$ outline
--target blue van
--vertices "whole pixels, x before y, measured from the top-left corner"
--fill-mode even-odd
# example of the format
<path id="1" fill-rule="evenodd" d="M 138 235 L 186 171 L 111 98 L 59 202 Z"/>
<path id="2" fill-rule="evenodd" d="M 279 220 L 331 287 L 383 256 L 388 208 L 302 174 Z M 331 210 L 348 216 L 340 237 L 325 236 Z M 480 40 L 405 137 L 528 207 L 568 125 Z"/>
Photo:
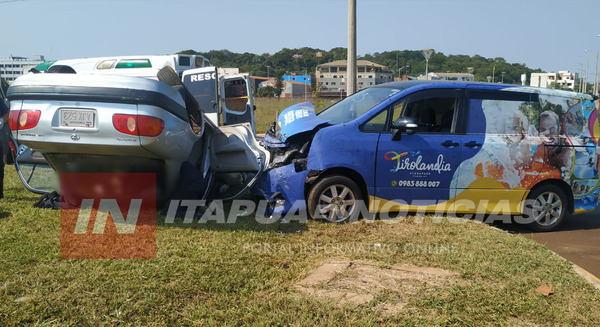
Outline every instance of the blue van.
<path id="1" fill-rule="evenodd" d="M 254 190 L 271 201 L 274 215 L 307 210 L 310 216 L 337 222 L 356 218 L 369 212 L 432 212 L 448 214 L 499 214 L 520 216 L 533 230 L 546 231 L 556 228 L 568 212 L 574 214 L 596 210 L 600 186 L 598 175 L 600 125 L 592 96 L 584 94 L 516 85 L 450 82 L 412 81 L 388 83 L 360 91 L 317 114 L 310 103 L 299 104 L 284 110 L 266 134 L 264 144 L 272 154 L 270 169 L 261 178 Z"/>

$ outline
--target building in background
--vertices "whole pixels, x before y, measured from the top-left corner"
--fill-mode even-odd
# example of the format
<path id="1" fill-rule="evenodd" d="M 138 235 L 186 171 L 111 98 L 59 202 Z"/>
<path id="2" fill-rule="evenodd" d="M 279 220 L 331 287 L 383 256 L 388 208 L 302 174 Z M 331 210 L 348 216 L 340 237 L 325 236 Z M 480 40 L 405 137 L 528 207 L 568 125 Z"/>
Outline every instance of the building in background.
<path id="1" fill-rule="evenodd" d="M 428 73 L 428 77 L 429 76 L 428 80 L 434 80 L 455 81 L 474 81 L 475 79 L 474 75 L 470 73 L 439 73 L 432 72 Z M 421 80 L 427 80 L 426 76 L 420 76 L 416 79 Z"/>
<path id="2" fill-rule="evenodd" d="M 10 84 L 17 78 L 22 75 L 27 73 L 32 68 L 40 64 L 45 62 L 44 56 L 35 56 L 32 58 L 12 56 L 5 58 L 0 58 L 0 76 L 4 79 Z"/>
<path id="3" fill-rule="evenodd" d="M 282 75 L 282 92 L 280 96 L 282 98 L 294 98 L 303 97 L 308 98 L 312 97 L 312 92 L 311 87 L 312 77 L 309 75 Z M 257 77 L 251 76 L 256 81 L 260 81 L 258 84 L 258 88 L 269 86 L 274 88 L 276 85 L 276 80 L 274 77 L 268 78 L 261 77 Z"/>
<path id="4" fill-rule="evenodd" d="M 578 74 L 567 71 L 560 71 L 557 73 L 554 72 L 550 73 L 531 73 L 530 86 L 550 88 L 557 86 L 564 89 L 575 90 L 575 83 L 578 78 Z"/>
<path id="5" fill-rule="evenodd" d="M 303 83 L 307 83 L 305 84 L 311 85 L 312 79 L 313 78 L 309 75 L 283 75 L 282 78 L 285 81 Z"/>
<path id="6" fill-rule="evenodd" d="M 319 91 L 318 94 L 321 96 L 335 96 L 337 97 L 346 95 L 347 65 L 347 60 L 340 60 L 318 65 L 316 73 L 317 86 Z M 365 60 L 357 60 L 357 90 L 359 90 L 376 85 L 393 81 L 393 73 L 386 68 L 388 67 Z"/>

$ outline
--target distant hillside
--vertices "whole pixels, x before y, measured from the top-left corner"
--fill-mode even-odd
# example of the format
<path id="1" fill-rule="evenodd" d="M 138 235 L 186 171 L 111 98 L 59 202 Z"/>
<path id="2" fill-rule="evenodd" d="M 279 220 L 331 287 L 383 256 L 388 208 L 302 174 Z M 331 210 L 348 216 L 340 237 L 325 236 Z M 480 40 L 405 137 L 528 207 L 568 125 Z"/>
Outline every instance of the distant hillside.
<path id="1" fill-rule="evenodd" d="M 347 56 L 347 49 L 338 47 L 328 51 L 306 47 L 297 49 L 284 48 L 276 53 L 272 54 L 235 53 L 228 50 L 212 50 L 208 52 L 197 52 L 193 50 L 180 51 L 186 54 L 200 54 L 208 58 L 214 66 L 227 67 L 238 67 L 256 76 L 274 76 L 289 73 L 303 74 L 305 70 L 313 74 L 317 65 L 335 60 L 344 60 Z M 523 64 L 508 63 L 502 58 L 487 58 L 477 55 L 473 56 L 461 55 L 445 55 L 440 52 L 433 54 L 429 61 L 429 71 L 441 73 L 450 72 L 457 73 L 466 73 L 472 68 L 476 81 L 486 81 L 486 76 L 492 76 L 495 67 L 495 80 L 499 82 L 504 71 L 504 83 L 520 84 L 520 76 L 525 72 L 528 76 L 532 72 L 541 72 L 541 69 L 532 69 Z M 425 61 L 421 51 L 406 50 L 402 51 L 397 50 L 378 53 L 368 54 L 357 59 L 366 59 L 387 66 L 398 77 L 398 69 L 402 68 L 401 73 L 416 77 L 425 73 Z M 320 59 L 316 56 L 318 52 L 322 53 Z"/>

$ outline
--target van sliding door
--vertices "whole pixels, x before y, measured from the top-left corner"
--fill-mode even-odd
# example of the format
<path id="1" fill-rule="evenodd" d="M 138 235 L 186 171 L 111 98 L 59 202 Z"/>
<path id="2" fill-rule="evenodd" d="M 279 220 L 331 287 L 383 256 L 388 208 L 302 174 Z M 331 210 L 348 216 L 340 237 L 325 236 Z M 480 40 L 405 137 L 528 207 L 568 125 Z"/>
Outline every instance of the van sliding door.
<path id="1" fill-rule="evenodd" d="M 224 125 L 228 125 L 242 123 L 251 123 L 253 133 L 256 133 L 254 117 L 254 106 L 251 94 L 252 92 L 250 79 L 248 74 L 244 74 L 240 75 L 237 75 L 222 77 L 220 86 L 221 88 L 221 108 Z"/>

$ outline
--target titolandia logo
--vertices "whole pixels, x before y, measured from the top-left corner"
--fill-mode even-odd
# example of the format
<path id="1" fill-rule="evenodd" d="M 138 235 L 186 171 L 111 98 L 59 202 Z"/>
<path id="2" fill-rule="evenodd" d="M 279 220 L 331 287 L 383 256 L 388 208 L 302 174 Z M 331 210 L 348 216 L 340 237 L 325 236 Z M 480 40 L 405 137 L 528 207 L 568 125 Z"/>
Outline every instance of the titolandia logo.
<path id="1" fill-rule="evenodd" d="M 61 196 L 60 253 L 61 258 L 80 259 L 156 258 L 156 174 L 142 173 L 70 173 L 60 175 Z"/>
<path id="2" fill-rule="evenodd" d="M 423 158 L 421 154 L 415 159 L 411 161 L 411 157 L 408 157 L 408 152 L 399 153 L 392 151 L 385 153 L 384 158 L 385 160 L 392 161 L 396 160 L 397 164 L 395 168 L 390 171 L 392 172 L 396 172 L 400 170 L 423 171 L 431 171 L 436 172 L 439 174 L 446 171 L 451 171 L 451 164 L 444 161 L 444 156 L 441 154 L 438 155 L 436 162 L 432 163 L 426 163 L 422 162 Z"/>

